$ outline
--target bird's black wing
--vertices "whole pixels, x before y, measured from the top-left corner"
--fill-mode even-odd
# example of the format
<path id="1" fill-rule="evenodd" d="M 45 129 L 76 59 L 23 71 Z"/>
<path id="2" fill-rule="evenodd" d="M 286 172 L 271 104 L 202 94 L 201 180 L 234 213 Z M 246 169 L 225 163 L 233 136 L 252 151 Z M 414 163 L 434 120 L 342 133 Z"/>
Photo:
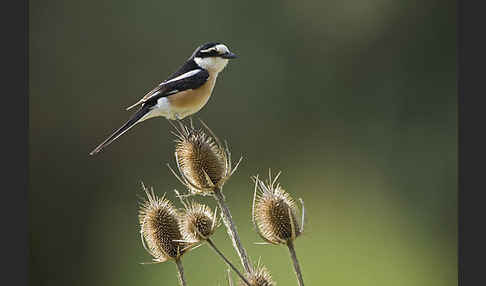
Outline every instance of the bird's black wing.
<path id="1" fill-rule="evenodd" d="M 174 72 L 165 80 L 168 81 L 169 81 L 181 75 L 191 71 L 194 70 L 201 69 L 201 67 L 197 65 L 197 63 L 192 59 L 191 59 L 187 61 Z"/>
<path id="2" fill-rule="evenodd" d="M 186 90 L 191 89 L 195 89 L 203 85 L 207 80 L 209 76 L 208 70 L 200 69 L 195 69 L 182 74 L 165 81 L 160 84 L 148 93 L 139 101 L 135 104 L 127 108 L 127 110 L 133 107 L 142 103 L 145 104 L 152 105 L 156 104 L 157 100 L 162 97 L 164 97 Z"/>

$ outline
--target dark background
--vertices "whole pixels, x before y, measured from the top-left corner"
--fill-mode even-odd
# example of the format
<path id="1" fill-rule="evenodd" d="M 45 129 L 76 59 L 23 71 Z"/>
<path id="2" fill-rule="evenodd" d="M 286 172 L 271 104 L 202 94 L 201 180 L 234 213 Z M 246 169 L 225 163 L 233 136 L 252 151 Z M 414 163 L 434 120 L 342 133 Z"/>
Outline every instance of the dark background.
<path id="1" fill-rule="evenodd" d="M 227 139 L 235 156 L 244 155 L 242 165 L 225 187 L 225 193 L 245 246 L 253 260 L 267 265 L 279 285 L 296 285 L 287 252 L 283 247 L 253 245 L 259 240 L 250 223 L 252 187 L 249 177 L 256 174 L 265 175 L 268 169 L 282 170 L 281 182 L 294 198 L 302 197 L 306 201 L 307 217 L 306 233 L 297 240 L 296 247 L 307 284 L 372 285 L 455 285 L 457 281 L 457 205 L 456 5 L 445 1 L 332 1 L 195 2 L 61 1 L 30 1 L 29 40 L 30 162 L 30 280 L 33 285 L 176 285 L 175 266 L 171 264 L 138 265 L 151 259 L 138 241 L 137 204 L 141 180 L 174 200 L 173 188 L 183 189 L 164 164 L 173 162 L 173 137 L 166 119 L 152 119 L 134 128 L 99 155 L 89 158 L 88 152 L 127 119 L 130 113 L 124 110 L 172 72 L 190 55 L 195 47 L 207 41 L 222 41 L 241 57 L 229 64 L 220 76 L 210 102 L 197 114 L 222 138 Z M 225 265 L 204 245 L 183 258 L 189 285 L 225 285 Z M 233 261 L 237 260 L 223 227 L 216 232 L 215 241 Z"/>

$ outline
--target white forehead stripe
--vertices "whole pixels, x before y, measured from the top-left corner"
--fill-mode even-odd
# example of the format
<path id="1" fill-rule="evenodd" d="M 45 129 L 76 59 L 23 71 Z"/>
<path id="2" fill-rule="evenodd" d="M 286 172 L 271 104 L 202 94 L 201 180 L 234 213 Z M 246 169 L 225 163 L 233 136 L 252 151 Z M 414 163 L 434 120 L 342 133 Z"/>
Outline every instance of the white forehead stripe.
<path id="1" fill-rule="evenodd" d="M 200 69 L 196 69 L 183 74 L 168 81 L 164 81 L 163 84 L 165 84 L 176 81 L 186 78 L 190 77 L 200 72 L 202 70 Z"/>
<path id="2" fill-rule="evenodd" d="M 205 50 L 201 50 L 200 52 L 206 53 L 214 50 L 218 52 L 219 54 L 228 53 L 229 51 L 229 50 L 226 45 L 222 44 L 219 44 L 215 46 L 207 49 Z"/>
<path id="3" fill-rule="evenodd" d="M 216 51 L 217 51 L 221 54 L 230 52 L 229 51 L 229 50 L 226 45 L 222 44 L 217 45 L 215 47 Z"/>
<path id="4" fill-rule="evenodd" d="M 209 52 L 216 49 L 215 47 L 210 47 L 212 48 L 209 48 L 205 50 L 201 50 L 200 52 L 204 53 Z"/>

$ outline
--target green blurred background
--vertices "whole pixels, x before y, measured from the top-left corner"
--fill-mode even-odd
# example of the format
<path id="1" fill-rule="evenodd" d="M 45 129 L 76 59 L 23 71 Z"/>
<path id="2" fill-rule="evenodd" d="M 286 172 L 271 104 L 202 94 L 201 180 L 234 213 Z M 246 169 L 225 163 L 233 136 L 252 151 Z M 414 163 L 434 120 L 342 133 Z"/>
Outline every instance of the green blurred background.
<path id="1" fill-rule="evenodd" d="M 182 190 L 182 186 L 169 172 L 166 163 L 173 164 L 173 137 L 166 119 L 152 119 L 135 127 L 99 155 L 91 158 L 88 153 L 132 114 L 124 110 L 171 73 L 201 44 L 208 41 L 222 41 L 241 57 L 230 63 L 220 76 L 210 101 L 198 114 L 221 138 L 227 139 L 235 157 L 244 155 L 241 167 L 226 185 L 224 190 L 245 247 L 254 261 L 260 257 L 279 285 L 297 285 L 285 247 L 255 245 L 260 239 L 252 228 L 250 217 L 253 186 L 249 177 L 256 174 L 266 175 L 269 168 L 283 171 L 281 182 L 294 198 L 302 197 L 306 201 L 307 221 L 305 234 L 297 240 L 296 247 L 307 285 L 457 285 L 457 205 L 456 14 L 455 1 L 328 0 L 324 1 L 38 1 L 30 1 L 30 194 L 30 280 L 33 285 L 177 285 L 175 264 L 139 265 L 151 260 L 139 241 L 137 218 L 138 197 L 141 193 L 140 180 L 174 200 L 173 188 Z M 225 285 L 225 264 L 205 245 L 188 254 L 183 260 L 189 285 Z M 234 262 L 238 261 L 222 226 L 215 235 L 215 241 Z"/>

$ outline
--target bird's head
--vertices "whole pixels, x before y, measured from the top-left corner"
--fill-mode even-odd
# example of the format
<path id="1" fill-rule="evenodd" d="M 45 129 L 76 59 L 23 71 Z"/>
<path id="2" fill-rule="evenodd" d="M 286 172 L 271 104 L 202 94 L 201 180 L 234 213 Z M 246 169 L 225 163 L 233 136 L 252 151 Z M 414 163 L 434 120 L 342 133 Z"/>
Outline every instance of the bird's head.
<path id="1" fill-rule="evenodd" d="M 236 55 L 230 51 L 226 45 L 219 43 L 214 42 L 210 42 L 202 45 L 197 48 L 194 52 L 191 57 L 200 67 L 210 71 L 217 72 L 222 71 L 227 64 L 230 59 L 236 58 Z"/>

